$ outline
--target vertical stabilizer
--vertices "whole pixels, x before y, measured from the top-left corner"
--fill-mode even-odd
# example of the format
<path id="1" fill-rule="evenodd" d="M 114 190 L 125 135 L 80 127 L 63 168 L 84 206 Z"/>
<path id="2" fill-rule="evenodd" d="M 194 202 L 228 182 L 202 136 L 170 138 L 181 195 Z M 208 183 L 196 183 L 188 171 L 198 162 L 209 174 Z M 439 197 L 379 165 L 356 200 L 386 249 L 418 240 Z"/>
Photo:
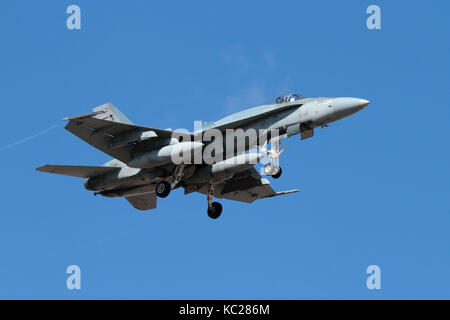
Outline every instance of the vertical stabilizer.
<path id="1" fill-rule="evenodd" d="M 97 107 L 93 109 L 94 112 L 103 111 L 103 112 L 95 116 L 95 118 L 127 124 L 133 124 L 118 108 L 111 103 L 108 103 Z"/>

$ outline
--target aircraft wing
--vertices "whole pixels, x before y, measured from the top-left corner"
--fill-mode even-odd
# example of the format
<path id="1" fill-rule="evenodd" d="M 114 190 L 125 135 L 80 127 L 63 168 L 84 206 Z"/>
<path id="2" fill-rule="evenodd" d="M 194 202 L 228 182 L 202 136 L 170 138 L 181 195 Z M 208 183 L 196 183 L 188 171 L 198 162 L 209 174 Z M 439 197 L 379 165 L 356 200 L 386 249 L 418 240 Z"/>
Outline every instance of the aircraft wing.
<path id="1" fill-rule="evenodd" d="M 271 188 L 270 183 L 267 179 L 261 177 L 254 167 L 253 168 L 236 175 L 231 179 L 214 186 L 214 197 L 219 198 L 223 198 L 242 202 L 251 203 L 259 199 L 278 196 L 297 192 L 300 190 L 292 190 L 280 192 L 276 192 Z M 207 195 L 207 187 L 205 186 L 196 191 Z"/>
<path id="2" fill-rule="evenodd" d="M 139 210 L 148 210 L 155 209 L 157 205 L 157 197 L 155 193 L 147 193 L 149 194 L 144 194 L 136 196 L 126 197 L 126 198 L 130 203 L 133 207 Z"/>
<path id="3" fill-rule="evenodd" d="M 88 114 L 74 117 L 66 118 L 69 122 L 65 128 L 72 133 L 94 147 L 123 162 L 128 163 L 134 155 L 145 151 L 151 149 L 151 145 L 158 139 L 170 139 L 174 133 L 173 131 L 146 127 L 96 118 L 91 116 L 99 114 L 96 112 Z M 185 136 L 191 140 L 191 135 L 187 133 L 174 132 L 178 136 Z"/>

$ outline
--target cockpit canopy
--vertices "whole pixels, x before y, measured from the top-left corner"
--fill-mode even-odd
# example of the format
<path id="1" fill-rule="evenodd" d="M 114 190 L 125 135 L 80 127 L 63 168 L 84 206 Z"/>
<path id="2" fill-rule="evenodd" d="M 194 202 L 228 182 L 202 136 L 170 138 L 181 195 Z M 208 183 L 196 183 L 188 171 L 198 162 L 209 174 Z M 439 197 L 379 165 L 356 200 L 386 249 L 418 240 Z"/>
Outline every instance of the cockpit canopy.
<path id="1" fill-rule="evenodd" d="M 298 95 L 294 93 L 289 94 L 284 96 L 281 96 L 277 97 L 276 102 L 277 103 L 281 103 L 292 102 L 297 100 L 304 99 L 305 97 Z"/>

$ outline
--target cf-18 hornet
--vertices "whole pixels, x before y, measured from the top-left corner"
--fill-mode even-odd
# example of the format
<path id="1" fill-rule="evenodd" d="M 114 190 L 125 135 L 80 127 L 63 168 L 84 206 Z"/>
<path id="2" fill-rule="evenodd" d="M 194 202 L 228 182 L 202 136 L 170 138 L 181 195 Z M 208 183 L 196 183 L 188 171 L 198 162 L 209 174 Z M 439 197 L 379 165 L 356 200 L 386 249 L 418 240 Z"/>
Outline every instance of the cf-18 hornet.
<path id="1" fill-rule="evenodd" d="M 92 146 L 114 158 L 102 166 L 83 166 L 49 165 L 37 168 L 38 171 L 85 178 L 84 187 L 98 195 L 109 197 L 123 197 L 139 210 L 155 209 L 157 205 L 157 198 L 166 198 L 173 189 L 183 187 L 185 194 L 197 192 L 207 195 L 207 213 L 210 218 L 217 219 L 222 213 L 222 204 L 213 201 L 214 197 L 251 203 L 256 200 L 298 192 L 298 190 L 274 192 L 266 176 L 276 179 L 283 173 L 278 160 L 285 150 L 280 148 L 281 140 L 298 134 L 302 140 L 313 137 L 315 128 L 324 127 L 333 122 L 351 115 L 365 108 L 371 102 L 358 98 L 310 98 L 292 94 L 276 98 L 275 103 L 255 107 L 238 112 L 217 121 L 201 124 L 198 129 L 191 132 L 184 130 L 158 129 L 133 124 L 126 116 L 110 103 L 94 108 L 92 113 L 65 118 L 68 122 L 65 128 Z M 266 163 L 259 171 L 253 167 L 264 159 Z"/>

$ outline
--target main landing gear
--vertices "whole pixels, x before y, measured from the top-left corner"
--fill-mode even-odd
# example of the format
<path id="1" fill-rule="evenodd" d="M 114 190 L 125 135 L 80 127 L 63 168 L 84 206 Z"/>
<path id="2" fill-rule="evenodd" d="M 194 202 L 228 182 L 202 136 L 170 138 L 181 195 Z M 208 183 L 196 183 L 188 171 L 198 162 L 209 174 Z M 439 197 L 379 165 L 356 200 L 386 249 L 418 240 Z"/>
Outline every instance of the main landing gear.
<path id="1" fill-rule="evenodd" d="M 169 194 L 171 190 L 171 185 L 166 181 L 160 181 L 156 186 L 155 191 L 157 196 L 161 198 L 166 198 Z"/>
<path id="2" fill-rule="evenodd" d="M 180 180 L 182 176 L 183 168 L 180 170 L 176 170 L 175 179 L 170 183 L 166 181 L 161 181 L 156 185 L 155 192 L 157 196 L 161 198 L 165 198 L 169 195 L 171 190 Z M 208 206 L 207 213 L 210 218 L 215 219 L 219 218 L 222 212 L 222 205 L 218 202 L 213 202 L 214 190 L 213 183 L 209 183 L 207 187 L 208 187 L 207 194 Z"/>
<path id="3" fill-rule="evenodd" d="M 172 182 L 170 183 L 166 181 L 162 181 L 157 184 L 155 190 L 157 196 L 161 198 L 166 198 L 170 193 L 171 189 L 173 189 L 181 180 L 184 174 L 185 164 L 178 165 L 175 169 Z"/>
<path id="4" fill-rule="evenodd" d="M 212 183 L 211 183 L 209 184 L 208 185 L 207 197 L 208 203 L 208 207 L 207 212 L 209 217 L 213 219 L 215 219 L 219 218 L 222 212 L 222 206 L 221 204 L 217 202 L 213 202 L 214 188 Z"/>

